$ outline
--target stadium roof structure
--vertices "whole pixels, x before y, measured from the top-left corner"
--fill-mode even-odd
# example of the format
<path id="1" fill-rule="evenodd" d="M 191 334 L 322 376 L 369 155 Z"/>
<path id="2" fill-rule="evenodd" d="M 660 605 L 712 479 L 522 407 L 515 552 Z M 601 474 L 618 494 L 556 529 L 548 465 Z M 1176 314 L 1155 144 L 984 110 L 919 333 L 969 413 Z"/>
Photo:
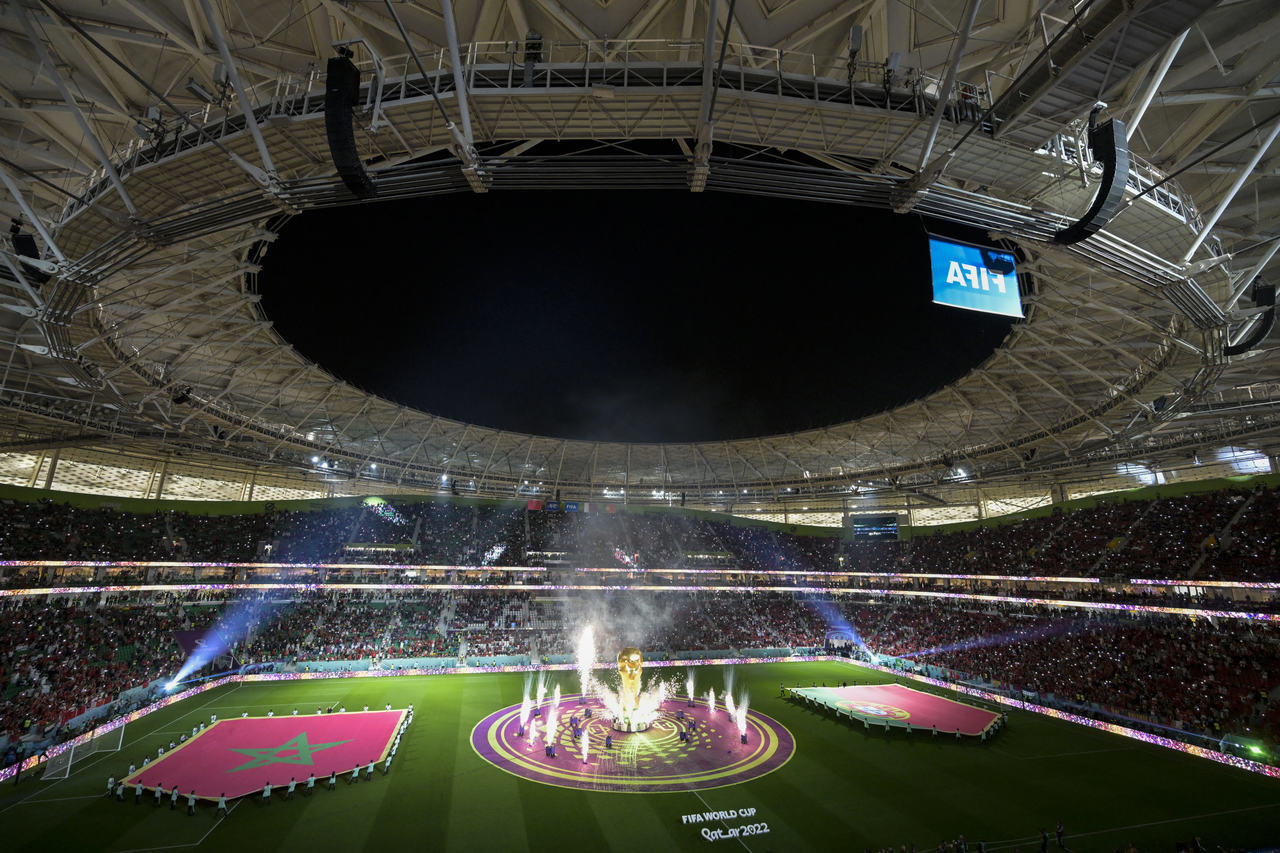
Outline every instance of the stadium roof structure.
<path id="1" fill-rule="evenodd" d="M 0 5 L 0 209 L 20 221 L 0 263 L 0 455 L 40 455 L 26 483 L 52 485 L 56 453 L 123 459 L 154 481 L 170 462 L 341 485 L 338 492 L 459 489 L 482 496 L 660 501 L 684 494 L 692 505 L 836 501 L 871 492 L 944 502 L 947 484 L 1043 483 L 1134 463 L 1161 464 L 1226 444 L 1273 451 L 1280 429 L 1280 369 L 1268 340 L 1267 269 L 1280 245 L 1280 154 L 1267 156 L 1280 126 L 1280 8 L 1271 0 L 415 0 L 299 4 L 282 0 L 10 0 Z M 982 229 L 1019 249 L 1025 317 L 992 356 L 960 380 L 895 410 L 815 430 L 743 440 L 674 444 L 613 444 L 510 433 L 405 408 L 341 381 L 291 348 L 260 309 L 254 276 L 282 221 L 310 209 L 361 202 L 338 176 L 326 129 L 326 63 L 343 49 L 363 73 L 352 118 L 360 168 L 380 199 L 430 196 L 447 217 L 450 193 L 596 187 L 623 191 L 642 186 L 757 194 L 823 202 L 822 227 L 839 234 L 843 205 L 909 210 Z M 1105 170 L 1087 142 L 1091 110 L 1128 124 L 1132 165 L 1119 211 L 1097 234 L 1072 245 L 1053 238 L 1088 210 Z M 858 374 L 833 340 L 829 369 Z"/>

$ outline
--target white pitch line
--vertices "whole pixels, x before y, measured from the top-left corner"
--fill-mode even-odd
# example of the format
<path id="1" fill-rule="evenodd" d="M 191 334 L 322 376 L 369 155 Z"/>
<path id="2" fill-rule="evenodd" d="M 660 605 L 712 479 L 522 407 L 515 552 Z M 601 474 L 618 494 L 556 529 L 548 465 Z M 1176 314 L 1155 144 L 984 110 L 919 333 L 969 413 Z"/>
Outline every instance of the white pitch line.
<path id="1" fill-rule="evenodd" d="M 216 709 L 235 708 L 242 710 L 261 708 L 269 709 L 281 707 L 280 703 L 268 703 L 264 704 L 231 704 L 211 706 Z M 328 702 L 340 702 L 344 696 L 332 699 L 329 698 L 318 700 L 318 704 L 322 704 Z M 298 716 L 303 716 L 314 715 L 314 712 L 304 711 L 300 707 Z M 283 714 L 287 716 L 290 714 Z"/>
<path id="2" fill-rule="evenodd" d="M 238 800 L 230 808 L 226 816 L 218 818 L 214 825 L 203 835 L 197 841 L 188 843 L 166 845 L 162 846 L 138 848 L 121 851 L 117 851 L 117 853 L 146 853 L 146 851 L 174 849 L 198 846 L 216 829 L 243 800 Z"/>
<path id="3" fill-rule="evenodd" d="M 715 811 L 696 789 L 691 791 L 700 801 L 708 811 Z M 750 851 L 750 848 L 740 836 L 735 839 L 747 850 Z M 721 820 L 722 825 L 727 829 L 729 828 L 728 823 L 722 819 Z"/>
<path id="4" fill-rule="evenodd" d="M 1224 810 L 1214 812 L 1109 828 L 1105 829 L 1071 833 L 1066 836 L 1070 840 L 1125 831 L 1220 816 L 1280 807 L 1280 802 L 1267 804 Z M 988 850 L 998 850 L 1039 841 L 1038 835 L 991 843 L 987 845 Z"/>
<path id="5" fill-rule="evenodd" d="M 39 794 L 47 792 L 61 783 L 99 763 L 103 760 L 116 754 L 125 748 L 122 742 L 121 750 L 104 754 L 101 758 L 95 759 L 77 769 L 71 770 L 66 778 L 54 781 L 45 787 L 33 792 L 22 799 L 0 810 L 0 815 L 25 803 Z M 216 700 L 224 697 L 213 697 L 202 705 L 188 712 L 177 719 L 183 719 L 193 713 L 201 710 Z M 135 745 L 141 740 L 155 735 L 158 730 L 151 730 L 131 740 L 131 744 Z M 237 684 L 228 694 L 242 686 Z M 39 766 L 31 771 L 38 770 Z"/>

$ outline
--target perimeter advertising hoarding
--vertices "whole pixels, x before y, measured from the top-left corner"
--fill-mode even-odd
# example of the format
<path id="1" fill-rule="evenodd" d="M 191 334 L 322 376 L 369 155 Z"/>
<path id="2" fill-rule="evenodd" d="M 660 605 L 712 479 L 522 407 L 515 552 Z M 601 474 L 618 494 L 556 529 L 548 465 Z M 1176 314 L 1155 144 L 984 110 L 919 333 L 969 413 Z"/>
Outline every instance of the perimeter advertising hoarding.
<path id="1" fill-rule="evenodd" d="M 1021 307 L 1014 255 L 1001 250 L 961 243 L 930 236 L 929 240 L 934 303 L 972 310 L 1020 318 L 1025 317 Z"/>

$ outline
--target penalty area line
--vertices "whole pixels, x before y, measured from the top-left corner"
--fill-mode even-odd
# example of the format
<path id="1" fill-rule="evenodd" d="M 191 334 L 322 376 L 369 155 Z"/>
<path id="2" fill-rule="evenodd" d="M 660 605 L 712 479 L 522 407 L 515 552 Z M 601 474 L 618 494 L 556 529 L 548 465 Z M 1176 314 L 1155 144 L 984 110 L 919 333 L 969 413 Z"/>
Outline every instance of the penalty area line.
<path id="1" fill-rule="evenodd" d="M 125 747 L 122 742 L 120 750 L 110 751 L 78 768 L 71 767 L 67 777 L 53 781 L 46 787 L 41 788 L 0 810 L 0 815 L 26 803 L 34 797 L 49 790 L 111 757 L 123 751 Z M 135 746 L 143 739 L 155 736 L 159 730 L 157 726 L 131 739 L 130 744 Z M 210 699 L 202 705 L 177 718 L 184 719 L 193 713 L 202 709 L 221 697 L 215 697 Z M 239 688 L 237 684 L 228 694 Z M 40 783 L 44 780 L 37 779 L 36 783 Z"/>
<path id="2" fill-rule="evenodd" d="M 207 830 L 199 839 L 194 842 L 159 846 L 128 849 L 130 850 L 117 851 L 117 853 L 146 853 L 146 851 L 162 850 L 195 847 L 200 845 L 238 806 L 243 800 L 239 799 L 229 808 L 226 816 L 218 818 L 214 825 Z"/>

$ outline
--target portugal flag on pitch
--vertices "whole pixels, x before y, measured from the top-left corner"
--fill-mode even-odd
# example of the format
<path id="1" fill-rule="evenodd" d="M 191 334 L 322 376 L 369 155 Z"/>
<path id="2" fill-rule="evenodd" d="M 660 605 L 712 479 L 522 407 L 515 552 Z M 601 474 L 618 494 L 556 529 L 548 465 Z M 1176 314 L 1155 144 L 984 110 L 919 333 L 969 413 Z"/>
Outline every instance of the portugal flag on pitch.
<path id="1" fill-rule="evenodd" d="M 292 778 L 301 784 L 313 773 L 319 780 L 327 778 L 331 772 L 348 773 L 358 765 L 362 773 L 370 761 L 378 763 L 385 759 L 406 712 L 402 711 L 375 711 L 365 712 L 223 719 L 122 781 L 130 789 L 140 780 L 145 788 L 170 790 L 176 785 L 183 798 L 194 789 L 196 796 L 215 800 L 222 794 L 233 797 L 261 791 L 266 784 L 287 785 Z"/>

